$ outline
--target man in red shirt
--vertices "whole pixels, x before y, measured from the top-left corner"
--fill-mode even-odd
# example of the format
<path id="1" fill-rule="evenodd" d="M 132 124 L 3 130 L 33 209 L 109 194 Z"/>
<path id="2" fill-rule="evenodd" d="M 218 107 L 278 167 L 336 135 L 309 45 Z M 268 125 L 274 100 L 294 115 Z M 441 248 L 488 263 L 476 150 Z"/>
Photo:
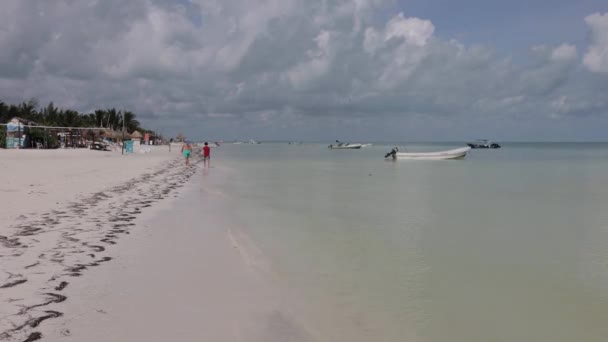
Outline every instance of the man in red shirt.
<path id="1" fill-rule="evenodd" d="M 203 157 L 204 167 L 207 167 L 207 169 L 210 165 L 210 147 L 209 147 L 207 142 L 204 143 L 203 152 Z"/>

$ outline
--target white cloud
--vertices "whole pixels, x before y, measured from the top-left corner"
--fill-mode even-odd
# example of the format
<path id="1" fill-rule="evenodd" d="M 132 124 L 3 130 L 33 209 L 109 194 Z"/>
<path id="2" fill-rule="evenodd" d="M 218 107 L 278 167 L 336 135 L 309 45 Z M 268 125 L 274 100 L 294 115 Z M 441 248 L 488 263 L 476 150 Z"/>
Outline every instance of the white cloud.
<path id="1" fill-rule="evenodd" d="M 315 79 L 324 75 L 328 71 L 331 62 L 330 39 L 330 33 L 326 31 L 322 31 L 314 40 L 317 45 L 315 49 L 308 50 L 306 54 L 310 59 L 305 62 L 295 66 L 290 70 L 288 72 L 288 78 L 295 87 L 299 87 Z"/>
<path id="2" fill-rule="evenodd" d="M 432 36 L 435 30 L 434 26 L 430 21 L 417 18 L 404 18 L 403 13 L 399 13 L 396 17 L 392 18 L 386 25 L 384 41 L 387 41 L 393 38 L 403 38 L 407 43 L 420 46 L 424 46 Z"/>
<path id="3" fill-rule="evenodd" d="M 379 31 L 372 27 L 368 27 L 365 31 L 365 35 L 363 45 L 366 51 L 373 54 L 376 50 L 388 44 L 391 39 L 402 39 L 406 44 L 417 46 L 422 46 L 426 45 L 433 35 L 435 29 L 433 24 L 427 20 L 422 20 L 418 18 L 405 18 L 402 12 L 388 21 L 384 30 Z"/>
<path id="4" fill-rule="evenodd" d="M 585 18 L 586 23 L 590 27 L 592 44 L 589 48 L 584 57 L 583 63 L 590 70 L 596 72 L 608 72 L 608 13 L 603 14 L 595 13 Z"/>
<path id="5" fill-rule="evenodd" d="M 567 44 L 563 44 L 552 50 L 551 55 L 551 59 L 554 61 L 561 61 L 568 62 L 576 60 L 577 56 L 577 50 L 575 46 Z"/>

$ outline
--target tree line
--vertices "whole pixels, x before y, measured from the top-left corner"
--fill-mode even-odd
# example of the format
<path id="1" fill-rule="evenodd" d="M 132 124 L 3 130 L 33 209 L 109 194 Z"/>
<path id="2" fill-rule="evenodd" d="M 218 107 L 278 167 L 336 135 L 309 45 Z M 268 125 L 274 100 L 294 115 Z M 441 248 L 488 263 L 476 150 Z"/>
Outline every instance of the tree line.
<path id="1" fill-rule="evenodd" d="M 150 133 L 158 138 L 155 132 L 141 127 L 140 123 L 136 118 L 135 114 L 129 111 L 121 111 L 114 108 L 96 110 L 91 113 L 81 113 L 75 110 L 58 108 L 51 102 L 45 107 L 39 107 L 37 101 L 35 99 L 17 104 L 8 104 L 0 100 L 0 123 L 5 124 L 15 117 L 36 123 L 41 126 L 63 127 L 101 128 L 116 131 L 122 131 L 124 122 L 124 128 L 126 132 L 132 133 L 136 130 L 143 134 Z M 31 139 L 31 144 L 39 142 L 43 142 L 44 148 L 54 148 L 59 146 L 57 137 L 47 134 L 47 132 L 41 128 L 31 128 L 28 133 Z M 0 125 L 0 147 L 5 147 L 7 137 L 5 128 Z M 85 130 L 83 134 L 90 140 L 95 138 L 95 134 L 93 130 Z"/>
<path id="2" fill-rule="evenodd" d="M 121 111 L 114 108 L 108 109 L 100 109 L 90 113 L 80 113 L 74 110 L 57 108 L 52 102 L 45 107 L 39 108 L 36 100 L 32 100 L 16 105 L 6 103 L 0 100 L 0 123 L 6 123 L 14 117 L 18 117 L 24 119 L 35 122 L 40 125 L 48 126 L 69 127 L 93 127 L 104 128 L 118 131 L 122 131 L 124 119 L 124 127 L 127 132 L 131 133 L 136 130 L 143 133 L 152 132 L 141 127 L 139 122 L 136 118 L 135 114 L 129 111 Z"/>

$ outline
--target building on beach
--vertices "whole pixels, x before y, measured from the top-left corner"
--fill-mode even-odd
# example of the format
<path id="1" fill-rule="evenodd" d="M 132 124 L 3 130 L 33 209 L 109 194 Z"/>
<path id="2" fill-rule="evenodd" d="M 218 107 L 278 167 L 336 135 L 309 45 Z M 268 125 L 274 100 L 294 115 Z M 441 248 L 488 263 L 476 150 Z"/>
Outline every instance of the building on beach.
<path id="1" fill-rule="evenodd" d="M 31 144 L 30 127 L 27 126 L 36 126 L 37 124 L 32 121 L 17 117 L 13 117 L 6 125 L 6 149 L 15 149 L 31 147 Z"/>
<path id="2" fill-rule="evenodd" d="M 141 140 L 144 136 L 138 131 L 136 130 L 135 132 L 134 130 L 132 134 L 131 132 L 131 139 L 134 140 L 141 142 Z"/>

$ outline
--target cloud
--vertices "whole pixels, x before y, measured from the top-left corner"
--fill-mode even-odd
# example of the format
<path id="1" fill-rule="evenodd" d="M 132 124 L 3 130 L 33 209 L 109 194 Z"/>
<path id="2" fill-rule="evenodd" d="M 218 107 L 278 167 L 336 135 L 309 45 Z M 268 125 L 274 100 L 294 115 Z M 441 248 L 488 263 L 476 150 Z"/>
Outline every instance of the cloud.
<path id="1" fill-rule="evenodd" d="M 551 59 L 555 61 L 563 61 L 567 62 L 576 60 L 577 56 L 577 50 L 575 46 L 567 44 L 562 44 L 554 49 L 551 53 Z"/>
<path id="2" fill-rule="evenodd" d="M 608 72 L 608 13 L 602 14 L 596 13 L 586 17 L 585 21 L 590 28 L 591 29 L 592 43 L 584 57 L 583 63 L 590 70 L 596 72 Z"/>
<path id="3" fill-rule="evenodd" d="M 330 134 L 344 125 L 362 125 L 377 122 L 443 122 L 470 122 L 497 119 L 518 121 L 528 117 L 547 118 L 605 114 L 608 107 L 602 91 L 608 84 L 606 78 L 587 71 L 608 72 L 608 15 L 593 14 L 585 19 L 592 32 L 591 44 L 584 55 L 581 69 L 576 46 L 565 43 L 555 46 L 536 46 L 527 60 L 514 62 L 509 56 L 498 55 L 491 46 L 470 46 L 436 36 L 434 24 L 429 20 L 385 11 L 391 0 L 312 0 L 304 2 L 292 0 L 130 0 L 80 1 L 4 0 L 0 18 L 0 93 L 5 101 L 20 101 L 32 97 L 85 111 L 100 107 L 119 107 L 139 112 L 143 122 L 193 129 L 203 119 L 222 133 L 256 130 L 272 136 L 274 127 L 287 127 L 317 134 Z"/>

